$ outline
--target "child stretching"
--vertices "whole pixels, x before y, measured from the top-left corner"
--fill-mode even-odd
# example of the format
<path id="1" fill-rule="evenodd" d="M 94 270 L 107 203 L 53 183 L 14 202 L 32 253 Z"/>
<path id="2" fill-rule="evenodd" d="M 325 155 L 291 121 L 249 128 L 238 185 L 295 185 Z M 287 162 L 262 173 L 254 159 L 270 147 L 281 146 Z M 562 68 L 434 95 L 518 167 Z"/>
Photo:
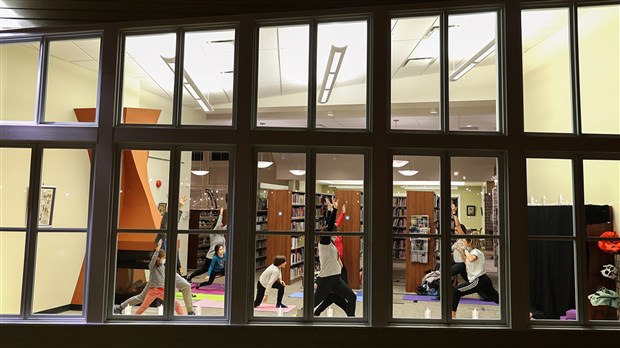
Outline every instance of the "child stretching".
<path id="1" fill-rule="evenodd" d="M 225 267 L 226 255 L 224 246 L 220 244 L 215 246 L 215 254 L 208 270 L 207 275 L 204 282 L 202 282 L 195 287 L 198 289 L 202 286 L 212 284 L 215 279 L 215 275 L 219 274 L 224 277 L 225 273 Z"/>
<path id="2" fill-rule="evenodd" d="M 288 308 L 282 302 L 285 287 L 285 283 L 282 279 L 281 269 L 283 269 L 286 265 L 286 258 L 282 254 L 274 257 L 273 264 L 266 268 L 261 274 L 257 283 L 257 292 L 254 304 L 254 308 L 258 306 L 263 302 L 267 301 L 268 297 L 265 293 L 267 288 L 274 288 L 278 289 L 276 307 L 279 308 Z"/>
<path id="3" fill-rule="evenodd" d="M 149 264 L 149 269 L 150 273 L 148 285 L 149 289 L 144 301 L 134 314 L 141 315 L 157 297 L 164 301 L 165 267 L 165 262 L 166 252 L 161 248 L 163 240 L 158 241 L 157 247 Z M 185 314 L 179 302 L 175 300 L 175 310 L 178 315 L 183 315 Z"/>

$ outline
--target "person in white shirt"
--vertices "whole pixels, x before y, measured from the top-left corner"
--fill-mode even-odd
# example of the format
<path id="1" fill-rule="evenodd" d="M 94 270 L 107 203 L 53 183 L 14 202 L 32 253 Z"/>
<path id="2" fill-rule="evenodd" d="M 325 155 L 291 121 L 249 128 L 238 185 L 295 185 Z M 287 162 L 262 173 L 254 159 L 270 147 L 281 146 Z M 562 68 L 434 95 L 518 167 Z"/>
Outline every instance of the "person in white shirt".
<path id="1" fill-rule="evenodd" d="M 495 303 L 499 303 L 499 294 L 494 288 L 491 279 L 486 275 L 485 268 L 485 257 L 483 253 L 472 244 L 472 239 L 462 239 L 462 246 L 456 243 L 456 251 L 460 254 L 466 265 L 468 281 L 457 286 L 452 293 L 452 318 L 456 318 L 457 309 L 461 298 L 466 295 L 474 293 L 483 294 L 483 297 L 488 298 Z"/>
<path id="2" fill-rule="evenodd" d="M 283 269 L 286 265 L 286 258 L 282 255 L 278 255 L 274 257 L 273 264 L 266 268 L 261 274 L 257 283 L 257 291 L 254 303 L 254 307 L 258 307 L 262 303 L 268 301 L 268 295 L 264 292 L 269 288 L 273 288 L 278 289 L 276 305 L 277 308 L 288 308 L 282 302 L 285 287 L 285 283 L 282 279 L 281 269 Z"/>

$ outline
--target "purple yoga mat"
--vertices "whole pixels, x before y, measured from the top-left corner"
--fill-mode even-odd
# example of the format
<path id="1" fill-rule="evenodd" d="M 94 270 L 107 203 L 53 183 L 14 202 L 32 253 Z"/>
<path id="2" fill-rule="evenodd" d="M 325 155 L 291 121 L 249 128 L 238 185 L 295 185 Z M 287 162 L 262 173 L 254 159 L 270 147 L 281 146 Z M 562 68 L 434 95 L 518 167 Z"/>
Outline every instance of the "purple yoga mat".
<path id="1" fill-rule="evenodd" d="M 200 289 L 196 289 L 197 282 L 192 284 L 192 290 L 191 288 L 192 293 L 212 294 L 215 295 L 223 295 L 225 294 L 225 290 L 223 285 L 219 284 L 213 284 L 205 286 L 201 286 Z"/>
<path id="2" fill-rule="evenodd" d="M 403 300 L 410 301 L 433 302 L 440 302 L 435 296 L 423 295 L 411 294 L 403 294 Z M 467 298 L 461 298 L 460 303 L 463 304 L 470 304 L 493 305 L 498 305 L 491 301 L 484 301 L 479 299 Z"/>

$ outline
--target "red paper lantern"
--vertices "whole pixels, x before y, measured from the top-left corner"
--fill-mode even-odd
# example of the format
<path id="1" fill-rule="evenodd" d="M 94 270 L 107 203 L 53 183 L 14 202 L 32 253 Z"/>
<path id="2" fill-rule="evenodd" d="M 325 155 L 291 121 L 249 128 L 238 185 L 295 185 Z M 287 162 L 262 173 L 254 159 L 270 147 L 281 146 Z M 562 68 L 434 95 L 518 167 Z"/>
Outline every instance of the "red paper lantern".
<path id="1" fill-rule="evenodd" d="M 159 188 L 160 188 L 162 184 L 161 180 L 157 180 L 156 183 L 156 187 Z"/>

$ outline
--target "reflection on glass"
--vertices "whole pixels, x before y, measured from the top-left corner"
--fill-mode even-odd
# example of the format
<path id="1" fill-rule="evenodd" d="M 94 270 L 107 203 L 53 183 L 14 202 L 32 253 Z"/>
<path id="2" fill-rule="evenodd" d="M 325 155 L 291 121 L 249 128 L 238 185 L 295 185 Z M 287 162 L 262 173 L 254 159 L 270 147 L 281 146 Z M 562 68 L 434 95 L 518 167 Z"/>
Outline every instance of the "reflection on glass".
<path id="1" fill-rule="evenodd" d="M 451 288 L 452 306 L 452 319 L 497 320 L 501 319 L 501 308 L 499 304 L 499 261 L 493 249 L 499 249 L 498 240 L 472 238 L 464 238 L 457 241 L 454 249 L 465 262 L 467 281 L 456 278 L 452 281 L 457 285 Z M 489 249 L 489 245 L 494 247 Z"/>
<path id="2" fill-rule="evenodd" d="M 586 236 L 598 238 L 604 237 L 611 238 L 618 237 L 617 231 L 620 221 L 620 214 L 615 213 L 620 209 L 620 161 L 614 160 L 583 160 L 584 176 L 584 200 L 586 204 L 585 208 Z M 606 241 L 600 240 L 587 243 L 587 285 L 586 291 L 588 295 L 595 293 L 600 286 L 619 292 L 617 281 L 620 275 L 613 276 L 620 267 L 618 260 L 618 248 L 620 248 L 620 239 Z M 617 309 L 604 302 L 598 302 L 594 299 L 588 301 L 587 310 L 587 319 L 594 320 L 620 320 Z"/>
<path id="3" fill-rule="evenodd" d="M 619 36 L 620 20 L 620 5 L 610 5 L 612 6 L 578 7 L 578 33 L 581 110 L 582 133 L 620 134 L 620 104 L 617 97 L 620 93 L 620 40 Z"/>
<path id="4" fill-rule="evenodd" d="M 22 232 L 6 232 L 2 231 L 0 234 L 0 284 L 1 288 L 0 295 L 0 314 L 5 315 L 16 314 L 20 314 L 22 283 L 23 276 L 25 243 L 26 233 Z"/>
<path id="5" fill-rule="evenodd" d="M 530 10 L 522 12 L 522 40 L 524 116 L 524 130 L 531 132 L 551 132 L 568 133 L 572 132 L 572 104 L 570 56 L 568 9 L 541 10 Z"/>
<path id="6" fill-rule="evenodd" d="M 168 203 L 169 181 L 168 182 L 170 153 L 166 151 L 132 150 L 123 150 L 122 154 L 120 183 L 118 227 L 122 229 L 156 229 L 165 228 L 167 221 L 162 221 L 163 214 L 160 210 L 163 203 L 167 208 Z"/>
<path id="7" fill-rule="evenodd" d="M 314 254 L 315 258 L 316 287 L 314 295 L 314 316 L 363 316 L 363 298 L 362 294 L 363 284 L 363 238 L 361 234 L 364 230 L 364 156 L 357 154 L 317 154 L 316 159 L 316 194 L 314 198 L 315 206 L 315 229 L 319 235 L 314 242 L 315 247 Z M 342 266 L 338 265 L 340 259 Z"/>
<path id="8" fill-rule="evenodd" d="M 257 127 L 307 127 L 308 82 L 309 48 L 309 25 L 296 25 L 294 26 L 260 27 L 259 34 L 258 81 L 257 114 Z"/>
<path id="9" fill-rule="evenodd" d="M 497 41 L 497 13 L 493 12 L 458 15 L 449 15 L 449 30 L 448 35 L 449 43 L 448 60 L 449 86 L 450 130 L 457 131 L 498 131 L 498 109 L 497 105 L 498 87 L 498 68 L 496 51 Z"/>
<path id="10" fill-rule="evenodd" d="M 0 211 L 2 217 L 0 223 L 1 227 L 20 227 L 25 228 L 26 222 L 27 202 L 29 189 L 31 149 L 22 148 L 0 148 L 0 157 L 3 163 L 10 163 L 10 165 L 0 165 Z"/>
<path id="11" fill-rule="evenodd" d="M 574 246 L 572 241 L 530 240 L 529 245 L 530 309 L 531 319 L 545 319 L 576 320 L 576 299 L 575 276 L 574 271 L 575 267 Z"/>
<path id="12" fill-rule="evenodd" d="M 50 41 L 49 46 L 49 54 L 45 103 L 45 122 L 95 122 L 99 74 L 100 38 L 93 38 L 89 39 L 63 40 Z"/>
<path id="13" fill-rule="evenodd" d="M 7 43 L 0 44 L 0 82 L 1 87 L 0 90 L 0 121 L 11 121 L 33 123 L 35 119 L 35 109 L 37 93 L 37 82 L 40 42 Z"/>
<path id="14" fill-rule="evenodd" d="M 39 226 L 49 228 L 86 228 L 88 224 L 88 214 L 90 191 L 90 170 L 91 162 L 89 150 L 83 149 L 45 149 L 43 155 L 43 167 L 41 181 L 39 209 Z"/>
<path id="15" fill-rule="evenodd" d="M 441 318 L 439 296 L 439 278 L 434 278 L 439 272 L 434 272 L 426 277 L 427 273 L 439 269 L 439 240 L 434 238 L 419 238 L 417 234 L 437 234 L 439 225 L 440 161 L 438 157 L 398 155 L 393 157 L 392 221 L 393 269 L 393 318 Z"/>
<path id="16" fill-rule="evenodd" d="M 322 23 L 318 25 L 317 41 L 316 96 L 316 128 L 366 128 L 366 103 L 367 95 L 366 91 L 367 61 L 367 21 L 357 21 L 355 22 L 346 22 Z"/>
<path id="17" fill-rule="evenodd" d="M 138 35 L 126 36 L 125 41 L 123 76 L 123 93 L 122 97 L 123 109 L 121 117 L 121 123 L 134 124 L 163 124 L 170 125 L 172 121 L 172 103 L 174 83 L 174 69 L 165 60 L 175 59 L 176 36 L 173 32 L 168 34 Z"/>
<path id="18" fill-rule="evenodd" d="M 440 38 L 439 18 L 437 16 L 427 17 L 402 18 L 392 19 L 391 34 L 391 120 L 391 129 L 410 129 L 439 130 L 441 126 L 440 117 L 440 60 L 439 56 Z"/>
<path id="19" fill-rule="evenodd" d="M 199 32 L 189 32 L 185 34 L 184 71 L 183 70 L 182 124 L 189 125 L 206 125 L 227 126 L 232 125 L 232 105 L 234 98 L 233 87 L 234 83 L 235 30 L 226 30 Z M 175 61 L 174 57 L 164 57 L 164 61 L 173 72 Z"/>
<path id="20" fill-rule="evenodd" d="M 32 311 L 36 314 L 58 314 L 69 315 L 82 313 L 83 300 L 84 268 L 86 245 L 86 233 L 40 232 L 37 241 L 33 303 Z"/>

